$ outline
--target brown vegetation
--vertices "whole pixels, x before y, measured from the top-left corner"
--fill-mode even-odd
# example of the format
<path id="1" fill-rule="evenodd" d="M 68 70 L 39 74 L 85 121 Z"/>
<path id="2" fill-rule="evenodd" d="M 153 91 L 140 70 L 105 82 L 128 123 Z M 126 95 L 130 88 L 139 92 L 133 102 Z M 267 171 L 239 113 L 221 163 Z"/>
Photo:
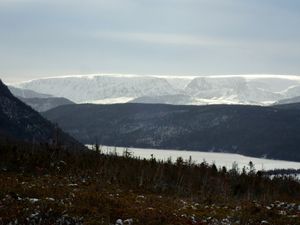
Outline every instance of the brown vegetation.
<path id="1" fill-rule="evenodd" d="M 158 161 L 154 158 L 150 160 L 139 160 L 131 157 L 128 153 L 121 157 L 114 155 L 104 155 L 99 151 L 71 152 L 46 145 L 13 144 L 3 141 L 0 146 L 0 224 L 113 224 L 117 222 L 127 224 L 295 224 L 300 224 L 300 186 L 299 182 L 289 177 L 284 177 L 271 179 L 262 172 L 257 172 L 253 169 L 248 172 L 238 173 L 235 168 L 228 170 L 204 163 L 198 165 L 178 159 L 176 163 Z"/>

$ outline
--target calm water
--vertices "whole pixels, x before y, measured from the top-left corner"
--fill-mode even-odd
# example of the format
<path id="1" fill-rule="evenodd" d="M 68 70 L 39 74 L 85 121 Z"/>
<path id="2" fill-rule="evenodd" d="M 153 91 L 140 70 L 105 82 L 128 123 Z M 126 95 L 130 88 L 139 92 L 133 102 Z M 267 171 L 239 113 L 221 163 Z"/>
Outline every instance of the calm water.
<path id="1" fill-rule="evenodd" d="M 277 160 L 272 160 L 260 158 L 249 157 L 237 154 L 223 153 L 201 152 L 189 151 L 167 150 L 152 149 L 132 148 L 127 148 L 128 150 L 133 156 L 142 158 L 150 159 L 152 154 L 156 159 L 167 161 L 169 157 L 174 162 L 178 157 L 182 157 L 184 160 L 188 160 L 192 156 L 192 160 L 198 163 L 205 161 L 210 164 L 215 163 L 218 168 L 224 166 L 229 169 L 232 168 L 233 163 L 237 162 L 240 169 L 246 166 L 246 168 L 251 160 L 254 164 L 257 170 L 265 169 L 263 170 L 278 169 L 290 169 L 288 168 L 296 169 L 300 169 L 300 162 L 296 162 Z M 101 146 L 101 151 L 106 154 L 114 153 L 115 151 L 118 155 L 122 155 L 126 149 L 123 147 L 119 147 Z M 90 148 L 92 147 L 88 146 Z"/>

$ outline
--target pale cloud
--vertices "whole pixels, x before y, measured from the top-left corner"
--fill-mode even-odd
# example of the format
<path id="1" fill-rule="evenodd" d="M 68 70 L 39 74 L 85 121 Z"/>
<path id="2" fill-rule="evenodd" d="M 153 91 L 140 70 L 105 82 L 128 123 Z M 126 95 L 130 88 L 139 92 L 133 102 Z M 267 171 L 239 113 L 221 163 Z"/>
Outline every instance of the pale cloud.
<path id="1" fill-rule="evenodd" d="M 164 33 L 131 32 L 96 32 L 90 34 L 91 37 L 96 38 L 108 40 L 116 40 L 122 42 L 138 42 L 146 44 L 161 45 L 166 46 L 170 45 L 179 46 L 187 46 L 215 48 L 237 48 L 245 51 L 250 53 L 252 52 L 257 53 L 263 51 L 266 53 L 273 54 L 285 52 L 287 54 L 293 54 L 299 52 L 300 48 L 300 41 L 269 40 L 261 40 L 248 38 L 243 40 L 235 38 L 213 37 L 186 34 Z"/>
<path id="2" fill-rule="evenodd" d="M 204 37 L 185 34 L 180 34 L 160 33 L 156 33 L 134 32 L 100 32 L 92 35 L 97 38 L 112 39 L 123 41 L 138 42 L 148 43 L 152 44 L 171 45 L 195 46 L 223 46 L 229 43 L 221 39 L 209 37 Z"/>

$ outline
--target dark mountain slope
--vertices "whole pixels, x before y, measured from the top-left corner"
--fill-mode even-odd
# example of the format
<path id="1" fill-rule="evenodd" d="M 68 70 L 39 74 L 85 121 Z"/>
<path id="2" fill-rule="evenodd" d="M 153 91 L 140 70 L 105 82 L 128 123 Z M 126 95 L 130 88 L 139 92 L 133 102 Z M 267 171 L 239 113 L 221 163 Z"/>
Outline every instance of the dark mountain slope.
<path id="1" fill-rule="evenodd" d="M 288 103 L 290 104 L 285 104 L 275 105 L 274 107 L 279 109 L 283 109 L 296 110 L 300 110 L 300 103 Z"/>
<path id="2" fill-rule="evenodd" d="M 101 144 L 108 145 L 142 147 L 153 148 L 182 149 L 204 151 L 222 151 L 238 153 L 258 157 L 265 156 L 272 158 L 300 161 L 300 111 L 296 109 L 284 109 L 268 107 L 233 105 L 184 106 L 153 104 L 127 104 L 105 105 L 86 105 L 74 105 L 62 106 L 49 111 L 44 114 L 50 120 L 57 123 L 66 131 L 84 143 L 94 143 L 97 139 Z"/>
<path id="3" fill-rule="evenodd" d="M 5 137 L 16 140 L 31 142 L 33 141 L 38 142 L 47 143 L 53 138 L 55 133 L 59 134 L 59 139 L 60 143 L 64 145 L 82 149 L 84 147 L 71 137 L 58 129 L 50 122 L 42 117 L 39 113 L 35 111 L 30 107 L 25 104 L 17 98 L 13 96 L 7 87 L 0 81 L 0 133 L 2 138 Z"/>

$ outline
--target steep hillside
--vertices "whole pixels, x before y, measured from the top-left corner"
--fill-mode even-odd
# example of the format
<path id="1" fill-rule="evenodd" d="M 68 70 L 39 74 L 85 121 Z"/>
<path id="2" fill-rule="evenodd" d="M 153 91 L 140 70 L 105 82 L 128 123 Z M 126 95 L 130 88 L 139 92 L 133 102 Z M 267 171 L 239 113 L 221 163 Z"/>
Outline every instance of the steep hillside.
<path id="1" fill-rule="evenodd" d="M 82 148 L 84 147 L 74 139 L 57 128 L 51 123 L 45 119 L 37 112 L 12 95 L 8 88 L 0 81 L 0 133 L 2 138 L 5 137 L 12 139 L 31 142 L 40 143 L 38 142 L 47 143 L 51 142 L 56 134 L 60 144 L 74 147 L 75 148 Z"/>
<path id="2" fill-rule="evenodd" d="M 91 144 L 97 141 L 105 145 L 125 146 L 155 148 L 196 150 L 203 151 L 224 151 L 259 157 L 263 157 L 300 161 L 300 111 L 296 109 L 284 109 L 268 107 L 235 105 L 184 106 L 179 106 L 152 104 L 128 104 L 106 105 L 86 105 L 76 105 L 62 106 L 49 111 L 44 114 L 50 120 L 57 123 L 66 131 L 84 143 Z"/>

